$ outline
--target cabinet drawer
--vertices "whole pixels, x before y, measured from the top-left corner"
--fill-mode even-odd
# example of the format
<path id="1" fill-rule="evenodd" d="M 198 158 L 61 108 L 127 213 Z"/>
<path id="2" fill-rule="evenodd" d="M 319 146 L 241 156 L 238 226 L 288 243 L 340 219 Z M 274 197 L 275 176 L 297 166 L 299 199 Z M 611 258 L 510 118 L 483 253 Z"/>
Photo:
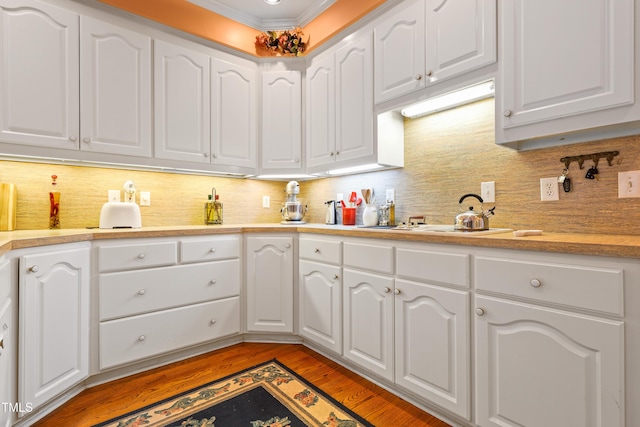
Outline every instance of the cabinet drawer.
<path id="1" fill-rule="evenodd" d="M 240 332 L 240 311 L 239 297 L 210 302 L 100 323 L 100 370 L 176 350 L 185 347 L 212 340 Z"/>
<path id="2" fill-rule="evenodd" d="M 98 247 L 99 271 L 103 272 L 107 271 L 126 270 L 177 264 L 177 242 L 155 242 L 153 243 L 131 243 Z"/>
<path id="3" fill-rule="evenodd" d="M 335 264 L 340 264 L 342 257 L 342 242 L 326 240 L 301 238 L 299 245 L 299 257 L 302 258 L 319 262 Z"/>
<path id="4" fill-rule="evenodd" d="M 402 277 L 431 282 L 439 282 L 466 287 L 469 287 L 469 255 L 415 250 L 403 248 L 396 248 L 396 258 L 397 274 Z"/>
<path id="5" fill-rule="evenodd" d="M 105 320 L 164 309 L 234 296 L 239 294 L 240 272 L 239 259 L 202 264 L 173 266 L 169 267 L 136 271 L 100 274 L 99 282 L 100 320 Z"/>
<path id="6" fill-rule="evenodd" d="M 205 239 L 200 239 L 182 240 L 180 243 L 180 259 L 183 263 L 207 261 L 217 260 L 221 259 L 238 258 L 240 254 L 240 245 L 238 236 L 220 236 L 218 237 L 209 237 Z"/>
<path id="7" fill-rule="evenodd" d="M 393 274 L 393 247 L 370 244 L 363 244 L 344 242 L 344 258 L 343 262 L 344 266 L 349 266 L 373 272 L 379 272 L 387 274 Z"/>
<path id="8" fill-rule="evenodd" d="M 476 287 L 480 290 L 490 291 L 508 295 L 512 295 L 529 299 L 618 315 L 622 316 L 624 303 L 623 294 L 623 270 L 619 269 L 602 268 L 573 265 L 484 257 L 476 257 L 475 272 Z"/>

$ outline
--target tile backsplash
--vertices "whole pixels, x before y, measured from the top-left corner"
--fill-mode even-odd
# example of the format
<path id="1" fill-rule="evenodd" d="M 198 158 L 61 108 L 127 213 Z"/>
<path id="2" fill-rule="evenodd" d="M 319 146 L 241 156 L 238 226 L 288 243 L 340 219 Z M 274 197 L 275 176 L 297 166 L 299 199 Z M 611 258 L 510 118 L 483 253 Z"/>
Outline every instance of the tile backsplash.
<path id="1" fill-rule="evenodd" d="M 479 194 L 481 181 L 496 181 L 496 203 L 485 203 L 485 209 L 496 206 L 490 226 L 565 232 L 590 232 L 640 235 L 640 199 L 617 199 L 617 176 L 620 171 L 640 170 L 640 136 L 628 137 L 522 152 L 496 145 L 494 141 L 494 101 L 486 100 L 463 107 L 405 122 L 405 167 L 401 169 L 301 182 L 300 198 L 310 205 L 306 221 L 323 223 L 325 218 L 325 201 L 335 198 L 338 192 L 346 194 L 368 187 L 373 187 L 378 203 L 383 201 L 386 188 L 395 188 L 397 220 L 404 221 L 411 215 L 425 215 L 428 222 L 451 224 L 459 210 L 458 199 L 467 192 Z M 143 226 L 203 225 L 203 206 L 213 186 L 224 203 L 224 224 L 237 224 L 280 221 L 280 205 L 285 199 L 284 190 L 286 183 L 193 175 L 7 161 L 0 161 L 0 182 L 13 183 L 18 189 L 17 229 L 46 229 L 48 225 L 48 193 L 51 188 L 51 175 L 58 175 L 56 190 L 61 192 L 61 228 L 84 228 L 98 225 L 101 206 L 107 199 L 108 189 L 122 190 L 125 181 L 133 180 L 138 191 L 151 192 L 151 207 L 141 207 Z M 559 161 L 563 157 L 613 150 L 621 152 L 609 167 L 605 159 L 600 161 L 598 179 L 585 179 L 586 171 L 593 165 L 588 160 L 581 171 L 575 162 L 570 165 L 571 191 L 566 193 L 560 189 L 560 201 L 540 202 L 540 178 L 560 175 L 565 165 Z M 271 196 L 270 208 L 262 208 L 263 195 Z"/>

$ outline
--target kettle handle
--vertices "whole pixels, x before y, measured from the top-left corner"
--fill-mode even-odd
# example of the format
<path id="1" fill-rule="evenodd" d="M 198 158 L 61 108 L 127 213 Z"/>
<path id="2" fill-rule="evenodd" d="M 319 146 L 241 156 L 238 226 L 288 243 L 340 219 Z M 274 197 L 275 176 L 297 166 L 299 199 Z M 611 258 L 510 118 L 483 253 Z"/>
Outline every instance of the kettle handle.
<path id="1" fill-rule="evenodd" d="M 462 196 L 459 201 L 459 204 L 461 204 L 464 199 L 468 197 L 474 197 L 479 200 L 481 204 L 483 203 L 483 199 L 478 195 L 471 193 L 470 193 Z"/>

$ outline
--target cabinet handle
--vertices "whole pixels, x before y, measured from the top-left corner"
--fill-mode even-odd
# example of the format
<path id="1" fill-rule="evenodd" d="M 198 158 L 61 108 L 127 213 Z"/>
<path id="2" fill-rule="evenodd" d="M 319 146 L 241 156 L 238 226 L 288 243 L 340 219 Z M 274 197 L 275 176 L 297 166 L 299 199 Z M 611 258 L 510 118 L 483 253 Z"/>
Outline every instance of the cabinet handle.
<path id="1" fill-rule="evenodd" d="M 77 141 L 77 137 L 75 136 L 71 136 L 70 135 L 69 140 L 73 142 Z"/>
<path id="2" fill-rule="evenodd" d="M 0 339 L 0 348 L 4 349 L 4 339 Z"/>
<path id="3" fill-rule="evenodd" d="M 88 143 L 92 141 L 91 140 L 89 137 L 84 137 L 83 140 L 84 143 Z"/>
<path id="4" fill-rule="evenodd" d="M 320 249 L 319 248 L 315 248 L 314 251 L 315 254 L 320 253 Z"/>
<path id="5" fill-rule="evenodd" d="M 334 152 L 330 152 L 330 157 L 334 157 Z"/>
<path id="6" fill-rule="evenodd" d="M 216 159 L 217 158 L 217 154 L 213 153 L 212 156 L 212 158 Z"/>
<path id="7" fill-rule="evenodd" d="M 140 253 L 138 256 L 138 259 L 143 259 L 145 258 L 145 254 L 144 253 Z"/>
<path id="8" fill-rule="evenodd" d="M 485 310 L 482 308 L 479 307 L 475 309 L 476 314 L 479 316 L 483 316 L 485 314 Z"/>
<path id="9" fill-rule="evenodd" d="M 207 153 L 203 153 L 203 155 L 205 158 L 209 157 L 209 154 Z"/>
<path id="10" fill-rule="evenodd" d="M 145 335 L 141 335 L 138 337 L 138 341 L 144 341 L 146 339 Z"/>
<path id="11" fill-rule="evenodd" d="M 216 284 L 216 279 L 212 279 L 211 281 L 210 279 L 210 285 L 212 285 Z"/>
<path id="12" fill-rule="evenodd" d="M 333 278 L 334 280 L 338 280 L 339 278 L 340 277 L 336 274 L 334 274 Z"/>
<path id="13" fill-rule="evenodd" d="M 299 158 L 295 158 L 295 163 L 299 163 L 300 161 L 300 159 Z"/>
<path id="14" fill-rule="evenodd" d="M 394 288 L 394 293 L 395 295 L 399 295 L 401 293 L 400 289 L 396 288 L 395 290 Z"/>
<path id="15" fill-rule="evenodd" d="M 138 295 L 144 295 L 146 293 L 145 289 L 141 289 L 138 291 Z"/>
<path id="16" fill-rule="evenodd" d="M 431 77 L 433 76 L 433 72 L 434 71 L 431 70 L 427 71 L 426 76 L 430 78 Z"/>
<path id="17" fill-rule="evenodd" d="M 341 153 L 338 151 L 336 151 L 335 154 L 337 156 Z"/>
<path id="18" fill-rule="evenodd" d="M 211 253 L 215 253 L 216 252 L 216 248 L 211 248 L 209 252 Z"/>
<path id="19" fill-rule="evenodd" d="M 530 285 L 535 288 L 537 288 L 541 286 L 541 281 L 537 279 L 533 279 L 530 281 Z"/>
<path id="20" fill-rule="evenodd" d="M 390 293 L 391 291 L 392 290 L 388 287 L 385 287 L 384 289 L 384 293 Z"/>
<path id="21" fill-rule="evenodd" d="M 415 80 L 420 81 L 422 79 L 422 75 L 421 74 L 418 74 L 415 76 Z"/>
<path id="22" fill-rule="evenodd" d="M 211 319 L 210 322 L 211 325 L 215 324 L 217 320 L 214 318 L 215 319 Z"/>
<path id="23" fill-rule="evenodd" d="M 291 248 L 291 244 L 287 244 L 286 243 L 285 248 L 289 249 L 287 248 Z"/>
<path id="24" fill-rule="evenodd" d="M 39 267 L 38 265 L 34 265 L 30 267 L 29 266 L 28 270 L 33 273 L 35 273 L 39 271 Z"/>
<path id="25" fill-rule="evenodd" d="M 511 117 L 512 115 L 512 111 L 510 110 L 505 110 L 503 114 L 505 118 L 506 117 Z"/>

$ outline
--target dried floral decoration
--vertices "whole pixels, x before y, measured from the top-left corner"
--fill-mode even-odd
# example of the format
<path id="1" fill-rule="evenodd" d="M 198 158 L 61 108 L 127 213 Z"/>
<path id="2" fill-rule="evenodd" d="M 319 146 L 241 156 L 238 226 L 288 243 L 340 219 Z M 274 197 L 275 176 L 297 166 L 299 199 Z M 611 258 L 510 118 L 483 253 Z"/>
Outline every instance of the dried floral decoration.
<path id="1" fill-rule="evenodd" d="M 279 54 L 285 56 L 300 56 L 305 51 L 308 41 L 306 43 L 303 39 L 304 34 L 299 26 L 292 30 L 276 31 L 268 31 L 257 36 L 255 44 L 257 49 L 260 50 L 265 51 L 273 55 Z"/>

